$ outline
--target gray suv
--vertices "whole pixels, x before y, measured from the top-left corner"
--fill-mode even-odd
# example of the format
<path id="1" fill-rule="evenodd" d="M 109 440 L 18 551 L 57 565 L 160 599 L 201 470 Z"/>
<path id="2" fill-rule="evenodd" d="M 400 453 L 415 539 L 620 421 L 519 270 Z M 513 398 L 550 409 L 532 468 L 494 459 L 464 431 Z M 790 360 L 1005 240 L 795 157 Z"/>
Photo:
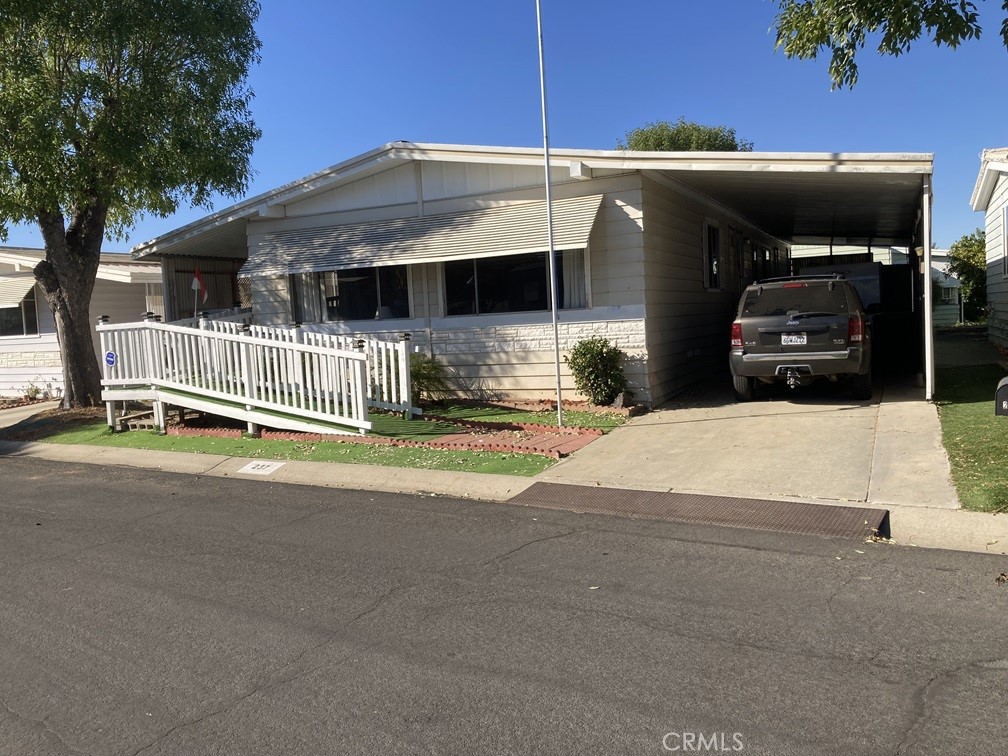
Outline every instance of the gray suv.
<path id="1" fill-rule="evenodd" d="M 871 323 L 853 286 L 840 276 L 807 276 L 762 281 L 749 286 L 742 295 L 731 331 L 730 364 L 736 398 L 741 402 L 753 399 L 757 382 L 786 381 L 790 387 L 807 385 L 820 376 L 835 381 L 842 376 L 848 379 L 854 399 L 869 399 L 872 394 L 871 358 Z"/>

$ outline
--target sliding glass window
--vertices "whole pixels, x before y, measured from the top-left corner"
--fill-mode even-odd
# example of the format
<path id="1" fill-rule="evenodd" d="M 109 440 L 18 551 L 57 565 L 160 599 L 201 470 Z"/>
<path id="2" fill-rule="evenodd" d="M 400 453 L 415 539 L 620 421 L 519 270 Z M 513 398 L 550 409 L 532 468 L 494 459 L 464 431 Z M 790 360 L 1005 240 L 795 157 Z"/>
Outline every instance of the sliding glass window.
<path id="1" fill-rule="evenodd" d="M 549 275 L 546 252 L 445 262 L 444 267 L 445 300 L 447 316 L 497 313 L 545 311 L 549 309 Z M 576 309 L 586 307 L 584 250 L 568 250 L 555 253 L 557 273 L 557 295 L 560 309 Z"/>

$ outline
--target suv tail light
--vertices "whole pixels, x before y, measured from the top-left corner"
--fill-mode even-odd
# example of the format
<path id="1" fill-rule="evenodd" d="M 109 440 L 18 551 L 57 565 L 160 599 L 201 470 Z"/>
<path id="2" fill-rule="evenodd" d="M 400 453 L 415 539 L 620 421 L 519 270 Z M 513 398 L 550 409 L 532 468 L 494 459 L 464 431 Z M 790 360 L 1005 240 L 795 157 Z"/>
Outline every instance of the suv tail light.
<path id="1" fill-rule="evenodd" d="M 742 325 L 740 321 L 734 321 L 731 326 L 731 344 L 732 348 L 743 348 L 742 333 Z"/>
<path id="2" fill-rule="evenodd" d="M 860 343 L 863 341 L 864 325 L 862 318 L 858 315 L 854 315 L 849 318 L 848 335 L 848 343 Z"/>

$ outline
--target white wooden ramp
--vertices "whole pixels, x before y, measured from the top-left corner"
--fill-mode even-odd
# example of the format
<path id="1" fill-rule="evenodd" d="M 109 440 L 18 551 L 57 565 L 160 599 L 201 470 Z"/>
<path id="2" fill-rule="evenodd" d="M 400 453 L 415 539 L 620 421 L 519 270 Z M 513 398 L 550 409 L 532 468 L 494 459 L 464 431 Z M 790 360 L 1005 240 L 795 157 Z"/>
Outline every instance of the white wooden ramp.
<path id="1" fill-rule="evenodd" d="M 116 325 L 101 321 L 98 326 L 103 357 L 102 399 L 107 403 L 109 426 L 114 426 L 114 401 L 143 400 L 153 402 L 158 426 L 164 431 L 167 404 L 245 421 L 253 431 L 259 425 L 290 430 L 334 434 L 366 433 L 373 426 L 368 418 L 368 358 L 365 352 L 255 336 L 246 333 L 188 327 L 149 321 Z"/>

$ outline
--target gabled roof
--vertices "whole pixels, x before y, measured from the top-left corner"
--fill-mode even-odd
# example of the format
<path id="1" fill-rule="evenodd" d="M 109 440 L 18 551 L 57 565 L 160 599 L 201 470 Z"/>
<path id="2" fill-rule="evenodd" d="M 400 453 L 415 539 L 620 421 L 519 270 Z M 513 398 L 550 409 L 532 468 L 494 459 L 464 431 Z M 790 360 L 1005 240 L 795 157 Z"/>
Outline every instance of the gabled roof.
<path id="1" fill-rule="evenodd" d="M 161 283 L 161 270 L 157 262 L 135 260 L 127 254 L 117 253 L 101 253 L 100 258 L 97 279 L 123 283 Z M 0 247 L 0 263 L 23 266 L 29 270 L 45 258 L 45 251 L 40 249 L 13 247 Z"/>
<path id="2" fill-rule="evenodd" d="M 698 192 L 761 225 L 767 232 L 782 239 L 864 239 L 876 243 L 907 243 L 915 225 L 914 208 L 918 206 L 924 178 L 932 173 L 932 153 L 643 152 L 637 151 L 552 149 L 550 166 L 570 169 L 572 179 L 626 172 L 648 172 Z M 190 248 L 185 242 L 199 236 L 198 253 L 213 256 L 215 252 L 245 248 L 245 224 L 252 218 L 283 218 L 283 204 L 306 198 L 409 161 L 428 161 L 540 166 L 543 162 L 542 149 L 533 148 L 434 144 L 393 142 L 243 201 L 133 247 L 134 258 Z"/>
<path id="3" fill-rule="evenodd" d="M 970 202 L 971 208 L 975 211 L 986 211 L 997 182 L 998 177 L 1002 174 L 1008 174 L 1008 148 L 985 149 L 981 154 L 981 165 Z"/>

